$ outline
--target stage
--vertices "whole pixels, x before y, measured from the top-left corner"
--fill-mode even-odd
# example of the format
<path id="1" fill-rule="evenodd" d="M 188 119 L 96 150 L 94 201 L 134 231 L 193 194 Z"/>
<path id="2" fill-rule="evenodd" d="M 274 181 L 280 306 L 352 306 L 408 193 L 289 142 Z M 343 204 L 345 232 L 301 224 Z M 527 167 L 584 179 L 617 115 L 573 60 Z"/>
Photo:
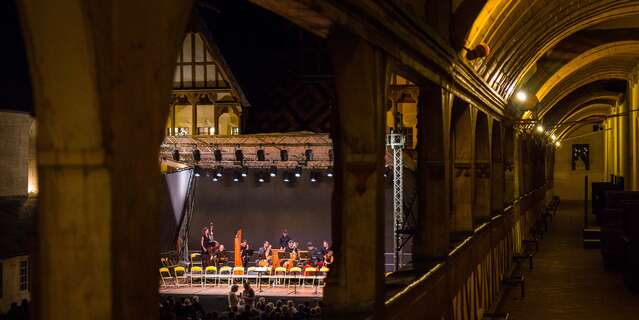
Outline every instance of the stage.
<path id="1" fill-rule="evenodd" d="M 303 298 L 311 300 L 317 299 L 318 300 L 322 298 L 323 288 L 317 288 L 317 293 L 315 287 L 297 287 L 294 291 L 294 288 L 284 288 L 280 287 L 272 288 L 267 286 L 263 287 L 261 292 L 256 286 L 253 287 L 258 297 L 266 297 L 272 299 L 280 299 L 285 300 L 292 299 L 296 300 L 300 298 Z M 160 288 L 159 292 L 161 295 L 208 296 L 221 296 L 226 297 L 230 289 L 227 285 L 219 287 L 208 287 L 204 288 L 200 286 L 186 287 L 174 287 Z M 239 292 L 244 291 L 240 284 Z"/>

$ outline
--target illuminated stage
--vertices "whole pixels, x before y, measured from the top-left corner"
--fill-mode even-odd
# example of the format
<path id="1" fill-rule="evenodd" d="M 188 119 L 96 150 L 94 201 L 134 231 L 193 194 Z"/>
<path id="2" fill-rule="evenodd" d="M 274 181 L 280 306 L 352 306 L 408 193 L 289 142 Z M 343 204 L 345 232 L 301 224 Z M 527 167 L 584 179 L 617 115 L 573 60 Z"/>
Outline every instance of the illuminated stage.
<path id="1" fill-rule="evenodd" d="M 278 287 L 274 288 L 268 287 L 263 287 L 261 292 L 256 286 L 254 289 L 257 296 L 272 298 L 290 299 L 295 298 L 301 298 L 322 299 L 323 288 L 317 288 L 317 292 L 314 287 L 299 287 L 295 290 L 292 288 L 284 288 Z M 208 287 L 204 288 L 200 286 L 192 286 L 194 287 L 166 288 L 160 288 L 159 293 L 162 295 L 180 295 L 215 296 L 221 296 L 226 297 L 230 289 L 228 286 L 216 287 Z M 239 288 L 241 292 L 243 289 Z"/>

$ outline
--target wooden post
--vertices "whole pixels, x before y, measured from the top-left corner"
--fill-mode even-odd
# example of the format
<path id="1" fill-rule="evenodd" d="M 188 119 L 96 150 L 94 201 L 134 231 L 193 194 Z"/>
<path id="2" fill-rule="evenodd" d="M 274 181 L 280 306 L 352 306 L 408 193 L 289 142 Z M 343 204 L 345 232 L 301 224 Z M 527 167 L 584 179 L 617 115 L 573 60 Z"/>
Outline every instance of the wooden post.
<path id="1" fill-rule="evenodd" d="M 324 295 L 328 318 L 338 315 L 342 317 L 356 317 L 365 315 L 383 318 L 384 263 L 383 259 L 384 237 L 384 196 L 383 179 L 385 144 L 384 136 L 385 104 L 385 91 L 387 80 L 387 65 L 383 53 L 364 40 L 344 30 L 335 30 L 328 39 L 335 75 L 337 106 L 334 110 L 336 119 L 333 132 L 335 181 L 333 196 L 332 227 L 335 255 L 334 267 L 329 274 Z"/>

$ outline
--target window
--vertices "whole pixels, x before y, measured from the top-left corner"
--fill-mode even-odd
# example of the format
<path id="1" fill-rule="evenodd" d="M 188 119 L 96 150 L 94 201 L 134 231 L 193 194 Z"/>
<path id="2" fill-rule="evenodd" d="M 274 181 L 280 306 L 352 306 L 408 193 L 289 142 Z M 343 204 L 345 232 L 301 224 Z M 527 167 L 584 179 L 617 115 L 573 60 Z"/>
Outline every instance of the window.
<path id="1" fill-rule="evenodd" d="M 28 289 L 28 260 L 24 260 L 20 262 L 19 277 L 19 287 L 20 291 L 27 291 Z"/>

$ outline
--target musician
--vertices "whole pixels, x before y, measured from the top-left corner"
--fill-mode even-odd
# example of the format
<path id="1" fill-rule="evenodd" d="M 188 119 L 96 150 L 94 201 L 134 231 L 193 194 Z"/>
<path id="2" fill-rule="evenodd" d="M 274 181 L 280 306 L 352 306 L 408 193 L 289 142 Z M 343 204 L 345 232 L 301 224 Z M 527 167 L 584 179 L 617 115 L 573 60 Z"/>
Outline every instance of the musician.
<path id="1" fill-rule="evenodd" d="M 264 241 L 263 246 L 258 249 L 259 260 L 255 263 L 260 266 L 267 266 L 271 264 L 272 258 L 271 249 L 272 249 L 271 245 L 268 241 Z"/>
<path id="2" fill-rule="evenodd" d="M 200 241 L 202 253 L 204 254 L 208 254 L 208 249 L 213 246 L 213 240 L 211 236 L 210 231 L 208 227 L 204 227 L 202 231 L 201 241 Z"/>
<path id="3" fill-rule="evenodd" d="M 324 257 L 323 267 L 324 266 L 329 267 L 334 261 L 334 257 L 332 249 L 331 251 L 330 249 Z"/>
<path id="4" fill-rule="evenodd" d="M 322 248 L 320 249 L 322 256 L 326 255 L 327 254 L 329 250 L 331 250 L 329 243 L 325 240 L 324 240 L 322 244 Z"/>
<path id="5" fill-rule="evenodd" d="M 295 250 L 295 242 L 293 240 L 289 240 L 287 243 L 287 245 L 285 251 L 288 255 L 289 254 Z"/>
<path id="6" fill-rule="evenodd" d="M 282 235 L 279 240 L 280 245 L 280 249 L 283 250 L 286 248 L 291 240 L 290 236 L 288 234 L 287 228 L 282 231 Z"/>
<path id="7" fill-rule="evenodd" d="M 307 249 L 309 253 L 310 257 L 310 261 L 309 262 L 311 266 L 316 266 L 319 262 L 323 260 L 323 256 L 322 251 L 318 248 L 314 246 L 312 242 L 308 242 L 307 245 Z"/>
<path id="8" fill-rule="evenodd" d="M 242 261 L 243 266 L 246 267 L 247 267 L 249 259 L 251 254 L 250 250 L 249 245 L 246 239 L 243 239 L 241 243 L 240 244 L 240 254 Z"/>
<path id="9" fill-rule="evenodd" d="M 290 240 L 288 243 L 288 248 L 287 246 L 286 252 L 288 255 L 288 259 L 283 260 L 282 265 L 288 269 L 297 266 L 297 265 L 299 258 L 298 243 L 293 241 L 294 240 Z"/>

